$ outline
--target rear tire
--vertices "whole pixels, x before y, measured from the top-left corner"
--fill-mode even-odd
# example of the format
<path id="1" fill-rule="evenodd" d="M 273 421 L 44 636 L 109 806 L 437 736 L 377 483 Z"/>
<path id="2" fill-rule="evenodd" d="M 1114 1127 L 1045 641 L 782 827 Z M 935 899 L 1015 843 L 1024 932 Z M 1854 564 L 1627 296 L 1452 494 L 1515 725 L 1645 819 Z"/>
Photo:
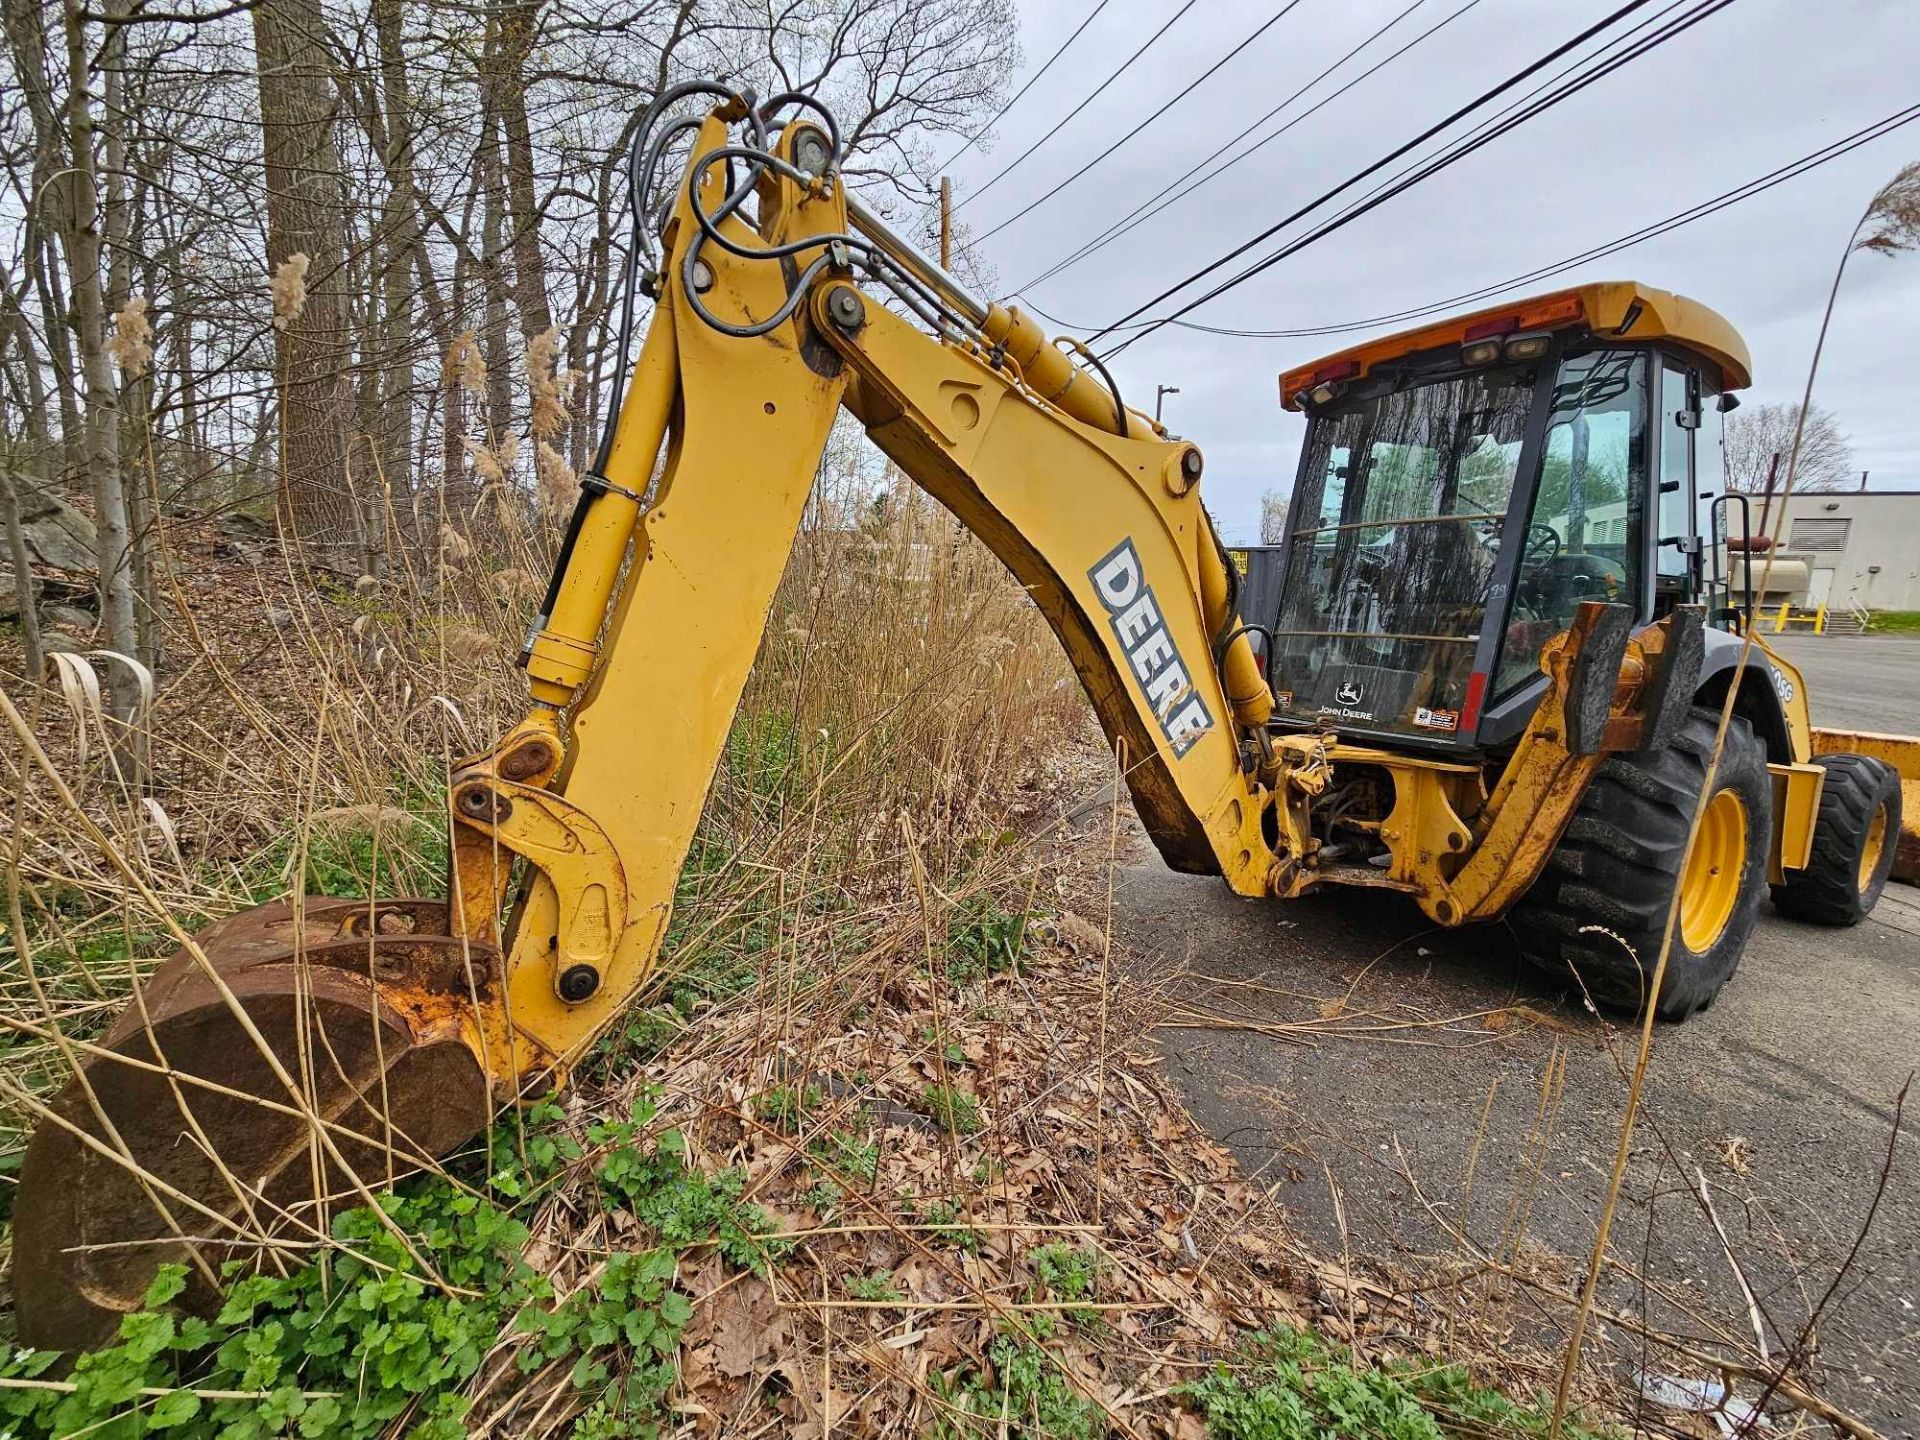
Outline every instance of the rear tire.
<path id="1" fill-rule="evenodd" d="M 1894 768 L 1872 757 L 1841 753 L 1813 757 L 1826 771 L 1807 868 L 1786 871 L 1786 884 L 1771 887 L 1775 909 L 1788 918 L 1832 926 L 1856 926 L 1871 912 L 1888 880 L 1901 832 L 1901 780 Z"/>
<path id="2" fill-rule="evenodd" d="M 1683 870 L 1688 832 L 1706 777 L 1718 720 L 1717 711 L 1694 707 L 1671 745 L 1657 752 L 1609 757 L 1599 768 L 1540 877 L 1509 914 L 1524 959 L 1550 974 L 1579 983 L 1597 1004 L 1638 1014 L 1643 1010 L 1675 889 L 1684 889 L 1656 1014 L 1677 1022 L 1710 1005 L 1737 967 L 1765 889 L 1773 796 L 1763 747 L 1744 719 L 1733 717 L 1695 855 Z"/>

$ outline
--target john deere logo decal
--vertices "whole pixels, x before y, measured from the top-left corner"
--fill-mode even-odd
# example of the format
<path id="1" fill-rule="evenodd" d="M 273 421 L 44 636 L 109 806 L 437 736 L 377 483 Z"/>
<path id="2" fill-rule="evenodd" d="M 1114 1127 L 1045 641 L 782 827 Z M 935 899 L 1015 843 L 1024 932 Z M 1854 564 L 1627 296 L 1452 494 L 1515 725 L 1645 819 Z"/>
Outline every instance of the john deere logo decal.
<path id="1" fill-rule="evenodd" d="M 1336 700 L 1343 705 L 1353 705 L 1359 703 L 1363 697 L 1363 690 L 1361 686 L 1351 680 L 1347 680 L 1340 685 L 1336 692 Z"/>
<path id="2" fill-rule="evenodd" d="M 1189 671 L 1165 625 L 1151 586 L 1144 582 L 1139 558 L 1131 540 L 1125 540 L 1088 572 L 1142 692 L 1176 758 L 1183 755 L 1214 722 L 1203 699 L 1193 688 Z"/>

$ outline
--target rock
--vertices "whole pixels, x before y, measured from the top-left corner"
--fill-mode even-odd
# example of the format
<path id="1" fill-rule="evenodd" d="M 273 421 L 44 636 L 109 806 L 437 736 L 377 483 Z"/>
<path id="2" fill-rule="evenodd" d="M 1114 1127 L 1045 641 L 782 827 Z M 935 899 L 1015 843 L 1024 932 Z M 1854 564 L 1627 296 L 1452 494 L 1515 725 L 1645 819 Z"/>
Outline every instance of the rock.
<path id="1" fill-rule="evenodd" d="M 84 643 L 72 637 L 56 631 L 43 631 L 41 637 L 42 650 L 47 653 L 81 653 L 85 647 Z"/>
<path id="2" fill-rule="evenodd" d="M 276 528 L 271 520 L 244 512 L 230 510 L 221 514 L 216 523 L 219 533 L 229 539 L 259 542 L 270 542 L 276 538 Z"/>
<path id="3" fill-rule="evenodd" d="M 245 559 L 257 556 L 276 541 L 276 531 L 272 522 L 254 515 L 236 511 L 227 511 L 219 516 L 214 524 L 218 535 L 211 547 L 214 557 L 225 559 Z"/>
<path id="4" fill-rule="evenodd" d="M 10 570 L 0 570 L 0 619 L 16 619 L 20 610 L 18 587 L 14 573 Z M 37 602 L 44 588 L 38 576 L 29 576 L 33 602 Z"/>
<path id="5" fill-rule="evenodd" d="M 75 606 L 57 603 L 44 605 L 39 612 L 43 626 L 56 626 L 83 632 L 91 632 L 96 624 L 96 617 L 91 613 Z"/>
<path id="6" fill-rule="evenodd" d="M 95 526 L 91 519 L 52 493 L 28 491 L 20 496 L 21 526 L 29 552 L 35 561 L 53 568 L 75 571 L 93 571 L 97 567 Z"/>
<path id="7" fill-rule="evenodd" d="M 292 623 L 295 618 L 294 611 L 283 607 L 273 607 L 263 611 L 263 619 L 269 624 L 277 628 L 282 628 Z"/>

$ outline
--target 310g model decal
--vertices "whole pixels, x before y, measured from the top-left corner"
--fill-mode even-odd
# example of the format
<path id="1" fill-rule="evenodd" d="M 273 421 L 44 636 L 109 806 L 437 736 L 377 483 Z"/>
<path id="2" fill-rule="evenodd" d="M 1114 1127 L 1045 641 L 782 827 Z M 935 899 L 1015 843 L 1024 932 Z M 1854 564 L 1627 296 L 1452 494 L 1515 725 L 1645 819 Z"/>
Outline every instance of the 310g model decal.
<path id="1" fill-rule="evenodd" d="M 1214 722 L 1204 700 L 1193 688 L 1188 669 L 1164 623 L 1151 587 L 1143 581 L 1139 558 L 1131 540 L 1125 540 L 1089 571 L 1115 634 L 1127 654 L 1131 668 L 1176 758 L 1184 755 Z"/>

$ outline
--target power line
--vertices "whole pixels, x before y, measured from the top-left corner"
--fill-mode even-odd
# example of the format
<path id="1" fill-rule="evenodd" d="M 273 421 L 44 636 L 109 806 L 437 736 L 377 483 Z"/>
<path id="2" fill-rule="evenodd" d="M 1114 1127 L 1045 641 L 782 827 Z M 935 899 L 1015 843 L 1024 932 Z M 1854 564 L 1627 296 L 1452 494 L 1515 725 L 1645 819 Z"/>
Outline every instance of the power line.
<path id="1" fill-rule="evenodd" d="M 1415 161 L 1341 208 L 1335 215 L 1343 216 L 1416 170 L 1452 149 L 1466 145 L 1545 92 L 1587 66 L 1595 79 L 1608 72 L 1596 68 L 1609 60 L 1610 53 L 1629 45 L 1634 37 L 1684 6 L 1690 0 L 1669 0 L 1665 6 L 1608 41 L 1591 54 L 1577 59 L 1460 135 L 1450 138 L 1424 159 Z M 1634 57 L 1612 56 L 1616 61 Z"/>
<path id="2" fill-rule="evenodd" d="M 1108 146 L 1085 165 L 1071 172 L 1036 199 L 1017 212 L 977 237 L 977 241 L 984 241 L 1026 216 L 1076 181 L 1083 178 L 1181 101 L 1189 96 L 1300 4 L 1302 0 L 1287 0 L 1284 4 L 1203 73 L 1178 91 L 1173 97 L 1139 122 L 1121 138 Z"/>
<path id="3" fill-rule="evenodd" d="M 1576 254 L 1490 285 L 1400 311 L 1360 320 L 1293 329 L 1259 330 L 1214 326 L 1182 320 L 1172 322 L 1179 327 L 1215 335 L 1245 338 L 1297 338 L 1334 335 L 1404 324 L 1489 299 L 1627 249 L 1709 217 L 1803 175 L 1920 119 L 1919 102 L 1723 193 Z"/>
<path id="4" fill-rule="evenodd" d="M 1351 321 L 1283 329 L 1256 329 L 1210 325 L 1188 320 L 1172 320 L 1175 327 L 1223 337 L 1268 339 L 1331 336 L 1407 324 L 1433 315 L 1457 312 L 1460 308 L 1534 284 L 1665 235 L 1755 197 L 1920 120 L 1920 103 L 1916 103 L 1727 191 L 1580 252 L 1503 280 L 1407 309 Z M 1071 332 L 1085 329 L 1029 303 L 1028 309 Z M 1159 322 L 1143 321 L 1125 328 L 1144 329 Z"/>
<path id="5" fill-rule="evenodd" d="M 1555 105 L 1670 40 L 1729 5 L 1733 0 L 1704 0 L 1695 10 L 1671 23 L 1619 55 L 1601 62 L 1598 56 L 1585 72 L 1544 98 L 1534 101 L 1518 114 L 1482 135 L 1485 124 L 1476 127 L 1448 149 L 1375 190 L 1314 230 L 1254 264 L 1163 319 L 1136 332 L 1103 359 L 1168 323 L 1207 303 L 1353 221 L 1516 128 Z M 1684 0 L 1677 0 L 1660 14 L 1668 13 Z M 1572 66 L 1552 83 L 1572 72 Z M 1529 94 L 1538 95 L 1542 86 Z"/>
<path id="6" fill-rule="evenodd" d="M 1438 157 L 1446 154 L 1449 149 L 1465 144 L 1514 111 L 1584 66 L 1593 66 L 1606 59 L 1609 52 L 1626 43 L 1635 35 L 1688 2 L 1688 0 L 1669 0 L 1667 6 L 1650 17 L 1642 20 L 1618 36 L 1612 38 L 1594 53 L 1581 58 L 1508 104 L 1491 116 L 1477 124 L 1471 129 L 1447 141 L 1436 151 L 1425 159 L 1416 161 L 1393 175 L 1334 213 L 1336 219 L 1346 217 L 1356 208 L 1380 193 L 1384 189 L 1395 184 Z M 1325 98 L 1329 100 L 1335 98 L 1374 70 L 1387 63 L 1436 31 L 1451 20 L 1458 17 L 1480 0 L 1469 0 L 1468 5 L 1450 15 L 1415 39 L 1378 63 L 1368 71 L 1350 81 L 1338 91 Z M 1025 301 L 1027 308 L 1057 324 L 1067 326 L 1076 333 L 1085 333 L 1085 327 L 1074 326 L 1041 308 L 1028 297 Z M 1113 331 L 1126 330 L 1141 331 L 1156 328 L 1160 322 L 1151 319 L 1116 323 L 1108 329 Z M 1310 109 L 1281 130 L 1265 138 L 1269 140 L 1275 138 L 1293 125 L 1314 112 Z M 1207 330 L 1211 328 L 1191 322 L 1174 321 L 1184 328 Z M 1252 153 L 1256 145 L 1235 159 L 1241 159 Z M 1233 333 L 1230 328 L 1223 329 L 1221 333 Z M 1226 167 L 1222 167 L 1215 174 L 1222 173 Z M 1289 334 L 1293 332 L 1273 332 L 1277 334 Z M 1177 195 L 1174 199 L 1183 198 Z M 1403 11 L 1402 16 L 1409 12 Z M 1321 104 L 1327 103 L 1324 99 Z"/>
<path id="7" fill-rule="evenodd" d="M 1288 131 L 1483 1 L 1469 0 L 1456 11 L 1352 79 L 1271 134 L 1191 186 L 1179 187 L 1281 112 L 1420 7 L 1426 0 L 1416 0 L 1274 107 L 1078 249 L 1009 293 L 1019 294 L 1058 275 L 1216 178 L 1224 171 Z M 1162 204 L 1155 204 L 1178 188 L 1179 192 Z"/>
<path id="8" fill-rule="evenodd" d="M 1096 340 L 1131 321 L 1150 308 L 1175 295 L 1259 245 L 1274 234 L 1390 164 L 1555 61 L 1651 0 L 1627 0 L 1626 4 L 1450 114 L 1404 144 L 1222 256 L 1153 297 L 1090 338 Z"/>
<path id="9" fill-rule="evenodd" d="M 1587 70 L 1476 139 L 1464 140 L 1432 160 L 1290 244 L 1252 264 L 1228 280 L 1121 343 L 1106 358 L 1171 320 L 1177 319 L 1261 273 L 1273 265 L 1366 214 L 1397 195 L 1455 163 L 1601 79 L 1664 44 L 1729 5 L 1734 0 L 1704 0 L 1693 11 L 1669 23 L 1618 56 L 1589 66 Z"/>
<path id="10" fill-rule="evenodd" d="M 1083 100 L 1057 125 L 1048 130 L 1025 151 L 976 190 L 953 207 L 955 213 L 985 193 L 1008 175 L 1067 125 L 1150 48 L 1193 7 L 1197 0 L 1185 0 L 1180 9 L 1157 30 L 1089 95 Z"/>
<path id="11" fill-rule="evenodd" d="M 964 144 L 937 167 L 936 173 L 947 169 L 989 132 L 1010 109 L 1043 77 L 1080 35 L 1107 6 L 1111 0 L 1100 0 L 1057 49 L 1011 98 L 1004 104 Z"/>

